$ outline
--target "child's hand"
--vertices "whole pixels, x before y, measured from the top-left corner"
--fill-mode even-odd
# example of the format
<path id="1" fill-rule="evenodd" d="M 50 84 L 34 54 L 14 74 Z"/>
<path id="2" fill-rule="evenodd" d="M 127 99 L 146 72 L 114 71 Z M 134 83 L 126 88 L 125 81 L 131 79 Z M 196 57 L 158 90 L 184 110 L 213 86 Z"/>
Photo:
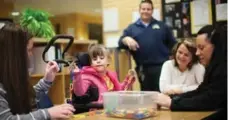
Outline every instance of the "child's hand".
<path id="1" fill-rule="evenodd" d="M 50 113 L 50 118 L 53 119 L 69 119 L 73 114 L 73 113 L 75 110 L 73 106 L 69 104 L 61 104 L 63 105 L 59 105 L 49 108 L 48 110 L 47 108 L 49 115 Z"/>
<path id="2" fill-rule="evenodd" d="M 56 73 L 60 70 L 59 69 L 58 64 L 54 61 L 50 61 L 52 62 L 48 62 L 46 66 L 46 70 L 44 71 L 46 71 L 44 76 L 44 80 L 48 81 L 49 82 L 53 82 L 55 78 Z"/>
<path id="3" fill-rule="evenodd" d="M 79 72 L 79 69 L 75 62 L 72 62 L 69 67 L 69 71 L 75 72 L 73 73 Z"/>
<path id="4" fill-rule="evenodd" d="M 129 78 L 128 83 L 134 82 L 135 78 L 136 80 L 137 75 L 135 71 L 136 70 L 130 69 L 128 72 L 128 74 Z"/>
<path id="5" fill-rule="evenodd" d="M 136 77 L 137 74 L 136 73 L 134 69 L 130 69 L 128 72 L 128 75 L 131 77 Z"/>
<path id="6" fill-rule="evenodd" d="M 125 90 L 127 90 L 132 87 L 132 86 L 135 81 L 137 76 L 136 72 L 132 69 L 131 68 L 128 72 L 128 76 L 127 83 Z"/>

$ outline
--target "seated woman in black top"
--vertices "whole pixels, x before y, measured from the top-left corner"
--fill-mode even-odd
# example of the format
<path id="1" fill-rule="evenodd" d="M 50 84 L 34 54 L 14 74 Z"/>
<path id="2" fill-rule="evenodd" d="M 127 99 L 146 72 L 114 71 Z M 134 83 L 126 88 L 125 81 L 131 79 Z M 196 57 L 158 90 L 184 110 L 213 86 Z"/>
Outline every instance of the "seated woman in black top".
<path id="1" fill-rule="evenodd" d="M 196 54 L 199 58 L 201 63 L 205 66 L 206 70 L 204 80 L 197 89 L 189 92 L 185 93 L 179 95 L 169 96 L 162 94 L 158 94 L 158 104 L 162 106 L 170 108 L 173 111 L 205 111 L 216 110 L 221 109 L 226 110 L 227 104 L 227 26 L 217 27 L 219 28 L 215 29 L 209 25 L 202 28 L 198 33 L 196 40 L 197 50 Z"/>

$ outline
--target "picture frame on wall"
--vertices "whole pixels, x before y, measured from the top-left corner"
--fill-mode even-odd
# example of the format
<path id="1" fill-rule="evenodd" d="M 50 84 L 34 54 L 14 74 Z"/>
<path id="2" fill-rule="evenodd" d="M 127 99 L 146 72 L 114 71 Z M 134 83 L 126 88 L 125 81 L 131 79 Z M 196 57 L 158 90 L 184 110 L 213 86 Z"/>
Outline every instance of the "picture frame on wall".
<path id="1" fill-rule="evenodd" d="M 162 6 L 164 19 L 163 19 L 166 24 L 173 32 L 173 34 L 176 38 L 191 37 L 192 34 L 191 33 L 190 10 L 190 0 L 162 0 Z"/>

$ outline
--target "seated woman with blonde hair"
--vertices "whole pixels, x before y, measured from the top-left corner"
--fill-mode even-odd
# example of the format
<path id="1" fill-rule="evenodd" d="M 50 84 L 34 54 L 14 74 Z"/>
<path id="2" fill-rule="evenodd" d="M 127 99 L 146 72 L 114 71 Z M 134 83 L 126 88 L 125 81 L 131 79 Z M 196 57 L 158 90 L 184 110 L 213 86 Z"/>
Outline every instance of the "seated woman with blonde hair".
<path id="1" fill-rule="evenodd" d="M 192 41 L 186 40 L 185 40 L 176 44 L 174 49 L 173 50 L 173 59 L 167 61 L 163 64 L 161 73 L 160 78 L 160 90 L 161 92 L 169 95 L 174 94 L 178 94 L 193 90 L 197 88 L 198 86 L 203 80 L 205 69 L 199 62 L 198 64 L 198 58 L 195 54 L 196 50 L 196 48 Z"/>

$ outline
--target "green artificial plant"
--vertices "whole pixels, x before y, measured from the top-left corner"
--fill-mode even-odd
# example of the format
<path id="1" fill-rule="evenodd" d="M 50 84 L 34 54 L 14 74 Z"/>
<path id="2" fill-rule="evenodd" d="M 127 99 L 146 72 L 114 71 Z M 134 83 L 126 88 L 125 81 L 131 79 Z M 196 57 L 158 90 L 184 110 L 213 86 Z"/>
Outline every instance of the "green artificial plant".
<path id="1" fill-rule="evenodd" d="M 22 13 L 20 19 L 20 25 L 24 28 L 31 32 L 34 37 L 36 37 L 45 38 L 49 40 L 51 38 L 55 35 L 55 33 L 52 25 L 49 19 L 49 18 L 51 15 L 47 12 L 41 10 L 37 10 L 29 8 L 26 8 Z"/>

